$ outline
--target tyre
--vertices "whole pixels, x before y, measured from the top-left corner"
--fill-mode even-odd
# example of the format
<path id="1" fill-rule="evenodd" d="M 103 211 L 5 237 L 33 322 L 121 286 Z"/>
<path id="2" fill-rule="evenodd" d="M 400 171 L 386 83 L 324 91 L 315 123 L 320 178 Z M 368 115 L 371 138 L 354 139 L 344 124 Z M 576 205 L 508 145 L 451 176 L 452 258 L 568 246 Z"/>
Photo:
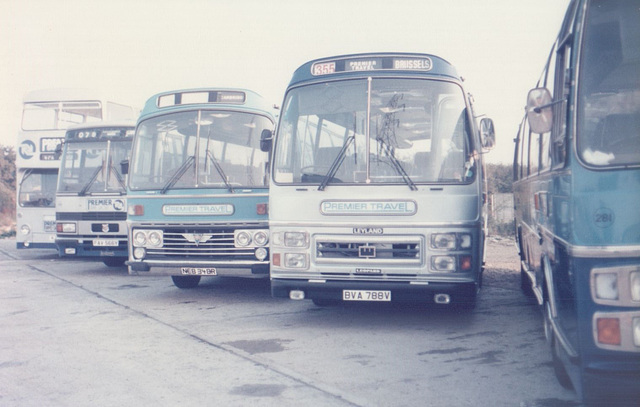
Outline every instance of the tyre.
<path id="1" fill-rule="evenodd" d="M 127 258 L 115 257 L 107 257 L 102 259 L 104 264 L 109 267 L 120 267 L 124 266 L 126 259 Z"/>
<path id="2" fill-rule="evenodd" d="M 199 276 L 171 276 L 172 279 L 175 286 L 182 289 L 189 289 L 197 287 L 200 281 L 201 277 Z"/>

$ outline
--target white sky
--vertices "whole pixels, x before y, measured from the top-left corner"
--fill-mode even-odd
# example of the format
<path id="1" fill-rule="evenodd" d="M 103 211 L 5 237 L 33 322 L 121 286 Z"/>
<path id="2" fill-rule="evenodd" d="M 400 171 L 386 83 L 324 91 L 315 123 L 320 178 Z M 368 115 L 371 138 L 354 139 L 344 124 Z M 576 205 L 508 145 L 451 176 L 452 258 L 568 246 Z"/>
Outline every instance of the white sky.
<path id="1" fill-rule="evenodd" d="M 536 82 L 559 28 L 569 0 L 326 0 L 318 1 L 284 0 L 0 0 L 0 117 L 5 130 L 0 133 L 0 145 L 15 145 L 20 122 L 22 97 L 29 91 L 45 88 L 75 87 L 92 89 L 107 95 L 114 101 L 141 107 L 149 96 L 162 91 L 205 86 L 244 87 L 256 91 L 280 106 L 288 82 L 294 70 L 308 60 L 334 55 L 374 51 L 424 52 L 439 55 L 455 65 L 476 101 L 476 113 L 488 115 L 495 121 L 498 145 L 489 155 L 489 162 L 511 163 L 513 140 L 524 112 L 526 93 Z"/>

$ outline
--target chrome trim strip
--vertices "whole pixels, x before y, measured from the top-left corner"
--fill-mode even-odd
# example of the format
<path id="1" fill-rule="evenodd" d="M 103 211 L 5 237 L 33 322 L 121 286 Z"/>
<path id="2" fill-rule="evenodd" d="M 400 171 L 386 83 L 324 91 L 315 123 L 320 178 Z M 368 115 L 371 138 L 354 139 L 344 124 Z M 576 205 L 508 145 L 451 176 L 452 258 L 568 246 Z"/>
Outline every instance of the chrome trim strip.
<path id="1" fill-rule="evenodd" d="M 540 226 L 539 229 L 546 238 L 551 239 L 566 248 L 568 253 L 571 257 L 584 258 L 609 258 L 632 257 L 640 257 L 640 244 L 633 245 L 589 246 L 583 246 L 573 245 L 564 239 L 556 235 L 547 228 Z M 523 223 L 529 230 L 533 231 L 529 225 Z"/>

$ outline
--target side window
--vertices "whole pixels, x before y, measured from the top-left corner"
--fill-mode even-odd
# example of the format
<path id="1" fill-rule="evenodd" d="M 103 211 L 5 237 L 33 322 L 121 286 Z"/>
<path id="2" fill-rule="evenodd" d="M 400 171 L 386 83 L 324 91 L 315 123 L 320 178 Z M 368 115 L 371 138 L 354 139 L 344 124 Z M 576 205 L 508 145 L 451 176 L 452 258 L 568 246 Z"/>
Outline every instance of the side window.
<path id="1" fill-rule="evenodd" d="M 541 136 L 540 134 L 532 133 L 528 130 L 528 135 L 530 139 L 529 150 L 529 175 L 535 175 L 538 173 L 539 165 L 539 161 L 540 153 L 539 155 L 540 147 L 540 140 Z"/>
<path id="2" fill-rule="evenodd" d="M 513 176 L 514 182 L 522 178 L 522 144 L 523 131 L 525 126 L 527 122 L 526 115 L 519 127 L 516 139 L 515 140 L 514 156 L 513 169 Z"/>
<path id="3" fill-rule="evenodd" d="M 539 168 L 540 172 L 551 169 L 551 154 L 549 142 L 551 136 L 551 132 L 548 132 L 538 135 L 538 138 L 540 147 L 539 154 Z M 544 86 L 549 90 L 552 95 L 554 95 L 556 66 L 556 59 L 557 53 L 554 49 L 551 53 L 547 66 L 547 72 L 545 75 L 545 82 Z"/>
<path id="4" fill-rule="evenodd" d="M 528 123 L 526 121 L 523 127 L 522 136 L 520 141 L 521 145 L 521 155 L 520 159 L 521 167 L 521 177 L 524 178 L 528 177 L 529 173 L 529 161 L 530 139 L 530 133 Z"/>
<path id="5" fill-rule="evenodd" d="M 553 162 L 553 166 L 557 168 L 564 164 L 566 152 L 566 128 L 567 130 L 566 121 L 569 103 L 571 80 L 571 48 L 568 44 L 558 51 L 556 64 L 555 87 L 553 95 L 554 100 L 564 100 L 564 102 L 556 104 L 553 108 L 553 115 L 554 119 L 552 131 L 552 141 L 550 154 Z"/>
<path id="6" fill-rule="evenodd" d="M 566 121 L 570 102 L 569 100 L 573 73 L 571 68 L 572 50 L 572 33 L 577 10 L 577 2 L 573 6 L 573 10 L 567 13 L 561 30 L 555 64 L 555 78 L 550 78 L 553 82 L 554 89 L 552 93 L 554 101 L 564 100 L 564 103 L 559 103 L 553 106 L 553 115 L 554 119 L 550 143 L 549 142 L 551 164 L 555 169 L 564 166 L 567 148 L 567 125 Z"/>

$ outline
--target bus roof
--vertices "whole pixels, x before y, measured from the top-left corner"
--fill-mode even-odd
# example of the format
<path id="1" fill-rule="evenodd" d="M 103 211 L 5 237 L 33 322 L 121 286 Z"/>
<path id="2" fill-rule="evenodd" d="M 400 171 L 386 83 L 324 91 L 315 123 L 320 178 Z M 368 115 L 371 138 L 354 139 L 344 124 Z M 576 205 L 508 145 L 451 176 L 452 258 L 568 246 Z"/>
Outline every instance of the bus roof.
<path id="1" fill-rule="evenodd" d="M 75 88 L 53 88 L 51 89 L 41 89 L 28 92 L 23 98 L 23 103 L 43 102 L 66 101 L 77 101 L 98 100 L 102 100 L 102 94 L 87 89 Z"/>
<path id="2" fill-rule="evenodd" d="M 321 58 L 310 61 L 300 66 L 294 73 L 289 86 L 293 86 L 300 83 L 340 77 L 362 76 L 364 72 L 375 72 L 377 76 L 405 74 L 418 74 L 432 76 L 444 76 L 458 81 L 462 80 L 453 66 L 448 62 L 440 57 L 429 54 L 393 52 L 380 52 L 376 53 L 366 53 L 352 54 Z"/>
<path id="3" fill-rule="evenodd" d="M 252 111 L 259 113 L 267 113 L 274 122 L 276 115 L 274 105 L 270 104 L 261 96 L 255 92 L 247 89 L 235 88 L 194 88 L 169 91 L 156 94 L 147 100 L 138 120 L 138 122 L 150 116 L 176 111 L 204 109 L 226 109 Z"/>

